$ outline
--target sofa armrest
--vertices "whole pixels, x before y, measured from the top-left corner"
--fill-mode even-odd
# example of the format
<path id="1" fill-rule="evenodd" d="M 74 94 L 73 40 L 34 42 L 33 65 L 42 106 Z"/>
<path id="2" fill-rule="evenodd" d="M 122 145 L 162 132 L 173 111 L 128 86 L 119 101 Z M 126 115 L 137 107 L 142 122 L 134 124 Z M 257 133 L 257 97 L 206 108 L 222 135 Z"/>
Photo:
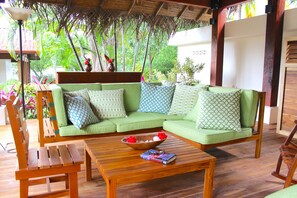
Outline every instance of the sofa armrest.
<path id="1" fill-rule="evenodd" d="M 53 99 L 56 115 L 56 117 L 58 124 L 59 127 L 66 126 L 67 126 L 67 116 L 65 108 L 64 103 L 63 93 L 61 87 L 55 84 L 52 84 L 49 86 L 52 92 Z"/>

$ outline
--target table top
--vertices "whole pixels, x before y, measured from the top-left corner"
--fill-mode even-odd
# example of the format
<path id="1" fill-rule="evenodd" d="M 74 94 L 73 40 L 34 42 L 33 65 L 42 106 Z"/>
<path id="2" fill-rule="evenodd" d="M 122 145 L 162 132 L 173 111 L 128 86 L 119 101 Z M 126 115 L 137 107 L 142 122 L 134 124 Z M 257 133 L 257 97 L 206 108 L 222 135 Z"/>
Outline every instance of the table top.
<path id="1" fill-rule="evenodd" d="M 164 177 L 189 172 L 191 172 L 204 169 L 209 166 L 209 162 L 215 161 L 216 158 L 172 135 L 167 133 L 168 137 L 163 143 L 156 147 L 156 149 L 161 149 L 168 153 L 174 153 L 178 156 L 175 161 L 166 165 L 152 161 L 148 161 L 139 157 L 146 150 L 135 150 L 121 142 L 121 139 L 127 136 L 121 136 L 103 137 L 83 140 L 85 141 L 85 147 L 91 158 L 96 164 L 100 172 L 105 179 L 109 179 L 116 178 L 118 183 L 129 183 L 129 178 L 134 181 L 143 181 L 151 179 Z"/>

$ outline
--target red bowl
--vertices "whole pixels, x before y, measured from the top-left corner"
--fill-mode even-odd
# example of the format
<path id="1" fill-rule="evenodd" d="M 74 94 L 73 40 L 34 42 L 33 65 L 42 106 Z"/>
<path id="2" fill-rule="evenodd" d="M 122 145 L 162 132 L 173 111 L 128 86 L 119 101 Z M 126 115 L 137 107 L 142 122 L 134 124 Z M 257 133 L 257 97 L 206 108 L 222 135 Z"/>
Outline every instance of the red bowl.
<path id="1" fill-rule="evenodd" d="M 127 138 L 129 137 L 125 137 L 121 139 L 121 142 L 127 145 L 136 150 L 146 150 L 154 148 L 159 145 L 166 140 L 166 138 L 158 141 L 149 141 L 154 139 L 152 138 L 158 135 L 156 134 L 152 134 L 150 135 L 135 135 L 136 141 L 138 142 L 134 143 L 131 143 L 127 142 Z"/>

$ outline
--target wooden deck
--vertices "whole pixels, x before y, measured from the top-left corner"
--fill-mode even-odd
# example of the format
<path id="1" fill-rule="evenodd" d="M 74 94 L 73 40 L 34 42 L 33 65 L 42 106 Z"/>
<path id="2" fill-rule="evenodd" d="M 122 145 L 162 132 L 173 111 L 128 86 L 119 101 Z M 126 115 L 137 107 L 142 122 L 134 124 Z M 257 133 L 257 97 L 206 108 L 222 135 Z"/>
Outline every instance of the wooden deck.
<path id="1" fill-rule="evenodd" d="M 265 125 L 264 130 L 261 159 L 254 159 L 254 142 L 247 142 L 208 150 L 206 151 L 217 158 L 215 172 L 213 197 L 218 198 L 225 197 L 229 198 L 246 197 L 259 198 L 278 190 L 283 187 L 283 182 L 270 174 L 276 166 L 277 159 L 279 154 L 278 147 L 286 138 L 275 133 L 276 125 Z M 151 181 L 126 185 L 119 187 L 117 191 L 118 197 L 132 198 L 143 197 L 163 198 L 166 197 L 182 197 L 193 198 L 202 197 L 202 190 L 204 172 L 190 173 Z M 11 198 L 19 197 L 18 187 L 19 183 L 15 180 L 14 171 L 17 164 L 17 158 L 14 153 L 8 153 L 0 147 L 0 197 Z M 78 174 L 79 180 L 79 197 L 97 197 L 102 198 L 106 197 L 106 191 L 104 179 L 99 175 L 94 163 L 92 169 L 93 180 L 88 182 L 85 179 L 85 166 L 82 164 L 82 171 Z M 37 136 L 37 120 L 29 120 L 28 127 L 31 133 L 31 146 L 38 147 Z M 9 126 L 0 126 L 0 143 L 5 144 L 13 140 Z M 77 141 L 80 152 L 83 156 L 83 141 Z M 32 187 L 32 192 L 39 192 L 40 188 Z M 8 148 L 13 148 L 13 145 L 9 145 Z M 60 186 L 53 186 L 54 189 Z"/>

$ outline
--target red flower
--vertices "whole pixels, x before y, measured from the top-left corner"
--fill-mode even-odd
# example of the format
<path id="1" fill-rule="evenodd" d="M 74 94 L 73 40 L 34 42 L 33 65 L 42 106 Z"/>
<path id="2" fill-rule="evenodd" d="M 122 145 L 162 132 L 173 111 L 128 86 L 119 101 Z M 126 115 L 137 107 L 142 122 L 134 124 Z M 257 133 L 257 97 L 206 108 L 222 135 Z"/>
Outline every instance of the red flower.
<path id="1" fill-rule="evenodd" d="M 136 143 L 137 141 L 135 136 L 131 136 L 129 137 L 125 140 L 129 143 Z"/>
<path id="2" fill-rule="evenodd" d="M 167 134 L 166 136 L 165 132 L 161 131 L 162 132 L 158 132 L 158 136 L 160 140 L 163 140 L 167 138 Z"/>

